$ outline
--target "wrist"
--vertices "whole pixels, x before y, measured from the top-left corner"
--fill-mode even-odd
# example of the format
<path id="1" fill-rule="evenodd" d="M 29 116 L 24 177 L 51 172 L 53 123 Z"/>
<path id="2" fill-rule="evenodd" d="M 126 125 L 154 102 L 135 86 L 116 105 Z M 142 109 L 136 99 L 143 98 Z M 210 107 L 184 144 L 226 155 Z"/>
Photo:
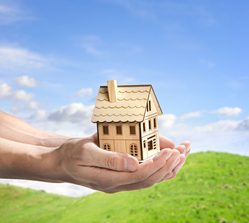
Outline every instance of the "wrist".
<path id="1" fill-rule="evenodd" d="M 47 132 L 42 131 L 38 131 L 36 134 L 36 137 L 39 141 L 39 145 L 46 147 L 58 147 L 62 145 L 63 143 L 69 139 L 70 139 L 69 137 L 55 134 Z"/>
<path id="2" fill-rule="evenodd" d="M 61 173 L 58 159 L 56 159 L 56 148 L 50 148 L 25 144 L 3 139 L 0 138 L 0 177 L 2 178 L 19 179 L 34 180 L 50 182 L 63 182 L 60 174 Z"/>

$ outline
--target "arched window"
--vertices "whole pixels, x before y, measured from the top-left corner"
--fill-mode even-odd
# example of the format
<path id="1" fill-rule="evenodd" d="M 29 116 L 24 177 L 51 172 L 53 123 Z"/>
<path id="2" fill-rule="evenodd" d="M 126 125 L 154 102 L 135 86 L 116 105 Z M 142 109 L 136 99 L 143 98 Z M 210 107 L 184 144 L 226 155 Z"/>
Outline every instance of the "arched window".
<path id="1" fill-rule="evenodd" d="M 138 152 L 137 145 L 135 144 L 131 144 L 130 147 L 130 154 L 133 156 L 137 157 L 138 156 Z"/>
<path id="2" fill-rule="evenodd" d="M 106 145 L 105 143 L 103 148 L 105 149 L 103 150 L 111 151 L 111 149 L 110 145 L 106 143 Z"/>

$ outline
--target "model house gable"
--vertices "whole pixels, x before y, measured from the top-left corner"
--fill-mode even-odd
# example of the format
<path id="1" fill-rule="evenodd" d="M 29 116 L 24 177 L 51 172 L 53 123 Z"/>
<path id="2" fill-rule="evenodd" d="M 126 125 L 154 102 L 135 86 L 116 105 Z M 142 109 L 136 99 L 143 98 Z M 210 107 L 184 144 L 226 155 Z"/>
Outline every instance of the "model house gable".
<path id="1" fill-rule="evenodd" d="M 148 108 L 150 104 L 153 111 L 156 109 L 158 115 L 162 115 L 162 111 L 158 102 L 156 98 L 155 94 L 151 85 L 129 85 L 125 86 L 117 86 L 117 102 L 110 102 L 108 94 L 108 86 L 101 86 L 99 90 L 94 109 L 92 117 L 92 123 L 103 122 L 143 122 L 145 115 L 151 113 L 151 111 L 147 111 L 147 106 Z"/>
<path id="2" fill-rule="evenodd" d="M 137 85 L 117 86 L 115 81 L 108 81 L 108 85 L 100 87 L 96 101 L 92 117 L 92 122 L 97 123 L 99 143 L 100 148 L 110 151 L 124 152 L 136 157 L 140 161 L 145 159 L 150 156 L 155 154 L 160 151 L 159 146 L 158 125 L 157 120 L 157 116 L 163 114 L 153 89 L 151 85 Z"/>

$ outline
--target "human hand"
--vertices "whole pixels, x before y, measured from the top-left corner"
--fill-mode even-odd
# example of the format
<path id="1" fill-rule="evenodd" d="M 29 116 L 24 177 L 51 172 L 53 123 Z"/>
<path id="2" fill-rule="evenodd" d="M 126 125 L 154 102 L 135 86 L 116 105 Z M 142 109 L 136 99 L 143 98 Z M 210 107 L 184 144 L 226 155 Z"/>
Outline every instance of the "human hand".
<path id="1" fill-rule="evenodd" d="M 174 168 L 170 173 L 166 174 L 162 180 L 167 180 L 175 178 L 177 173 L 180 171 L 184 164 L 186 160 L 186 158 L 189 154 L 191 149 L 191 143 L 189 141 L 185 141 L 180 144 L 182 145 L 177 146 L 175 149 L 179 151 L 180 154 L 179 159 L 180 157 L 180 161 Z M 168 145 L 169 141 L 170 140 L 160 135 L 160 145 L 161 149 L 162 149 Z M 174 145 L 173 141 L 172 144 L 173 145 Z"/>
<path id="2" fill-rule="evenodd" d="M 57 174 L 54 175 L 60 180 L 84 186 L 109 193 L 121 191 L 133 190 L 150 187 L 150 186 L 163 180 L 165 176 L 172 172 L 176 173 L 178 168 L 184 164 L 182 145 L 179 149 L 174 149 L 174 144 L 172 141 L 165 138 L 160 138 L 162 151 L 155 156 L 152 160 L 148 160 L 139 165 L 137 159 L 127 154 L 107 151 L 100 149 L 97 145 L 97 138 L 96 134 L 91 137 L 84 139 L 70 139 L 57 149 L 54 151 L 57 159 Z"/>

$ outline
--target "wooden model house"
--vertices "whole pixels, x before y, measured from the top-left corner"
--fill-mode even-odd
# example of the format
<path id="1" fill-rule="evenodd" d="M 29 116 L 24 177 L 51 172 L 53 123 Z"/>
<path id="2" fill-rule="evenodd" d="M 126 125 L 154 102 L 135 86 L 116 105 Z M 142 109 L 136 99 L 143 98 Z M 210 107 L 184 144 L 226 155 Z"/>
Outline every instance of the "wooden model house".
<path id="1" fill-rule="evenodd" d="M 99 140 L 99 147 L 109 151 L 114 151 L 127 153 L 135 157 L 140 161 L 144 160 L 160 151 L 158 128 L 158 115 L 163 114 L 153 89 L 151 85 L 137 85 L 117 86 L 116 80 L 113 80 L 108 82 L 108 86 L 101 86 L 99 90 L 95 106 L 92 117 L 92 122 L 97 124 L 97 128 Z"/>

